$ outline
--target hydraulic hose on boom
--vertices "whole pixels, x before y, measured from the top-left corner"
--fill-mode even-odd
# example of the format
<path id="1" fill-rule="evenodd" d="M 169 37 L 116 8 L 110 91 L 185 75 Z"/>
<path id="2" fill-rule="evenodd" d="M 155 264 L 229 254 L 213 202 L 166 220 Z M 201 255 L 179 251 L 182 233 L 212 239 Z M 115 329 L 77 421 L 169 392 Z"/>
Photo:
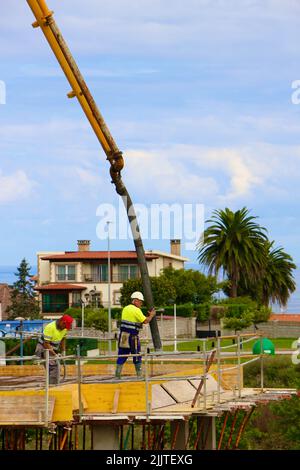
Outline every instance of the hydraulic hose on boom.
<path id="1" fill-rule="evenodd" d="M 90 92 L 72 55 L 53 17 L 53 13 L 48 7 L 45 0 L 26 0 L 36 19 L 32 26 L 35 28 L 40 27 L 44 34 L 64 73 L 71 86 L 71 91 L 66 95 L 70 98 L 76 97 L 77 98 L 97 137 L 105 153 L 110 164 L 110 174 L 117 193 L 121 196 L 125 207 L 132 232 L 140 271 L 143 285 L 145 300 L 148 307 L 153 307 L 153 298 L 148 270 L 143 244 L 141 237 L 136 215 L 132 201 L 123 181 L 120 173 L 124 166 L 124 161 L 122 153 L 118 148 Z M 150 321 L 150 326 L 153 343 L 156 350 L 160 350 L 162 348 L 156 317 Z"/>

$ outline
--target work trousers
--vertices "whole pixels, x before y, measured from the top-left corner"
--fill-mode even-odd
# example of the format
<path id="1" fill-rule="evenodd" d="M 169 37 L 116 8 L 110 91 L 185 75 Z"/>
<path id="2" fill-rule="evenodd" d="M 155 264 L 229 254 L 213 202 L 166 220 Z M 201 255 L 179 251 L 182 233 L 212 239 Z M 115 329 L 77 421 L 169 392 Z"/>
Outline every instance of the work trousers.
<path id="1" fill-rule="evenodd" d="M 49 384 L 59 384 L 60 380 L 60 365 L 59 360 L 55 359 L 51 359 L 52 355 L 49 355 Z M 45 349 L 39 342 L 36 347 L 35 354 L 37 356 L 43 359 L 47 358 L 46 357 Z M 46 363 L 43 363 L 44 367 L 46 367 Z"/>
<path id="2" fill-rule="evenodd" d="M 140 354 L 141 348 L 139 337 L 137 333 L 131 333 L 121 330 L 120 332 L 118 344 L 118 355 Z M 141 364 L 142 360 L 141 356 L 133 356 L 133 364 Z M 121 365 L 125 363 L 128 357 L 118 357 L 117 362 L 118 365 Z"/>

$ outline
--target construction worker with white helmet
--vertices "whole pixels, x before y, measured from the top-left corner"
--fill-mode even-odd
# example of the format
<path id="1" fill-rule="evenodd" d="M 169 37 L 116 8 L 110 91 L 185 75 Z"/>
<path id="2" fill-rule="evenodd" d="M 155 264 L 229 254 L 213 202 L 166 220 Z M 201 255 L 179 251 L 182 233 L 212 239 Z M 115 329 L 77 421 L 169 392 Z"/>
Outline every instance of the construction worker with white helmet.
<path id="1" fill-rule="evenodd" d="M 123 308 L 122 312 L 119 338 L 118 345 L 118 355 L 124 357 L 118 357 L 115 376 L 120 379 L 123 366 L 127 359 L 129 354 L 134 354 L 133 358 L 133 362 L 135 366 L 137 376 L 141 376 L 142 372 L 141 362 L 142 363 L 141 356 L 136 356 L 141 351 L 139 336 L 139 332 L 142 328 L 143 324 L 149 323 L 156 314 L 155 308 L 151 308 L 148 312 L 148 316 L 145 316 L 141 310 L 142 305 L 144 301 L 144 297 L 142 293 L 138 291 L 131 294 L 132 303 Z"/>

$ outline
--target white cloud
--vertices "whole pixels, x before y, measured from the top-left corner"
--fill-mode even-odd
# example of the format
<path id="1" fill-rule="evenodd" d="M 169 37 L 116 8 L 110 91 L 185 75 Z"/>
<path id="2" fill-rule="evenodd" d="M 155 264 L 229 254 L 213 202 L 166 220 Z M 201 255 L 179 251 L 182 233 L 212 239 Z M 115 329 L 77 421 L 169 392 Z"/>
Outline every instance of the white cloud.
<path id="1" fill-rule="evenodd" d="M 75 172 L 79 177 L 80 181 L 85 185 L 87 185 L 91 187 L 98 186 L 100 185 L 101 181 L 101 180 L 99 173 L 99 169 L 97 174 L 96 169 L 93 171 L 89 169 L 81 168 L 75 168 Z"/>
<path id="2" fill-rule="evenodd" d="M 23 170 L 17 170 L 16 172 L 10 175 L 3 175 L 0 170 L 0 204 L 4 204 L 21 200 L 30 196 L 35 183 L 31 181 Z"/>
<path id="3" fill-rule="evenodd" d="M 125 155 L 125 177 L 129 182 L 128 187 L 134 187 L 137 192 L 150 200 L 159 198 L 168 201 L 196 201 L 211 205 L 239 203 L 243 204 L 248 199 L 259 201 L 264 198 L 265 202 L 280 200 L 290 196 L 290 185 L 300 177 L 299 165 L 300 157 L 300 146 L 288 147 L 277 145 L 255 144 L 247 147 L 210 148 L 200 146 L 178 145 L 153 151 L 139 150 L 126 150 Z"/>

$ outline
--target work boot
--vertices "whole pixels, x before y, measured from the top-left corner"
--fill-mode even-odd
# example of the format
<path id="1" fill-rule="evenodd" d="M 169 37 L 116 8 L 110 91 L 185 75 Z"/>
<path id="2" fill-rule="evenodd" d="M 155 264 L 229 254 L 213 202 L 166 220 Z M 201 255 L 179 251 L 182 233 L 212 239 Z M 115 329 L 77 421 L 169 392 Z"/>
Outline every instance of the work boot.
<path id="1" fill-rule="evenodd" d="M 135 364 L 136 373 L 137 377 L 141 377 L 142 375 L 142 364 L 140 363 L 136 363 L 138 364 Z"/>
<path id="2" fill-rule="evenodd" d="M 122 378 L 121 377 L 121 374 L 123 366 L 123 364 L 119 365 L 121 364 L 117 364 L 115 373 L 115 377 L 118 379 Z"/>

